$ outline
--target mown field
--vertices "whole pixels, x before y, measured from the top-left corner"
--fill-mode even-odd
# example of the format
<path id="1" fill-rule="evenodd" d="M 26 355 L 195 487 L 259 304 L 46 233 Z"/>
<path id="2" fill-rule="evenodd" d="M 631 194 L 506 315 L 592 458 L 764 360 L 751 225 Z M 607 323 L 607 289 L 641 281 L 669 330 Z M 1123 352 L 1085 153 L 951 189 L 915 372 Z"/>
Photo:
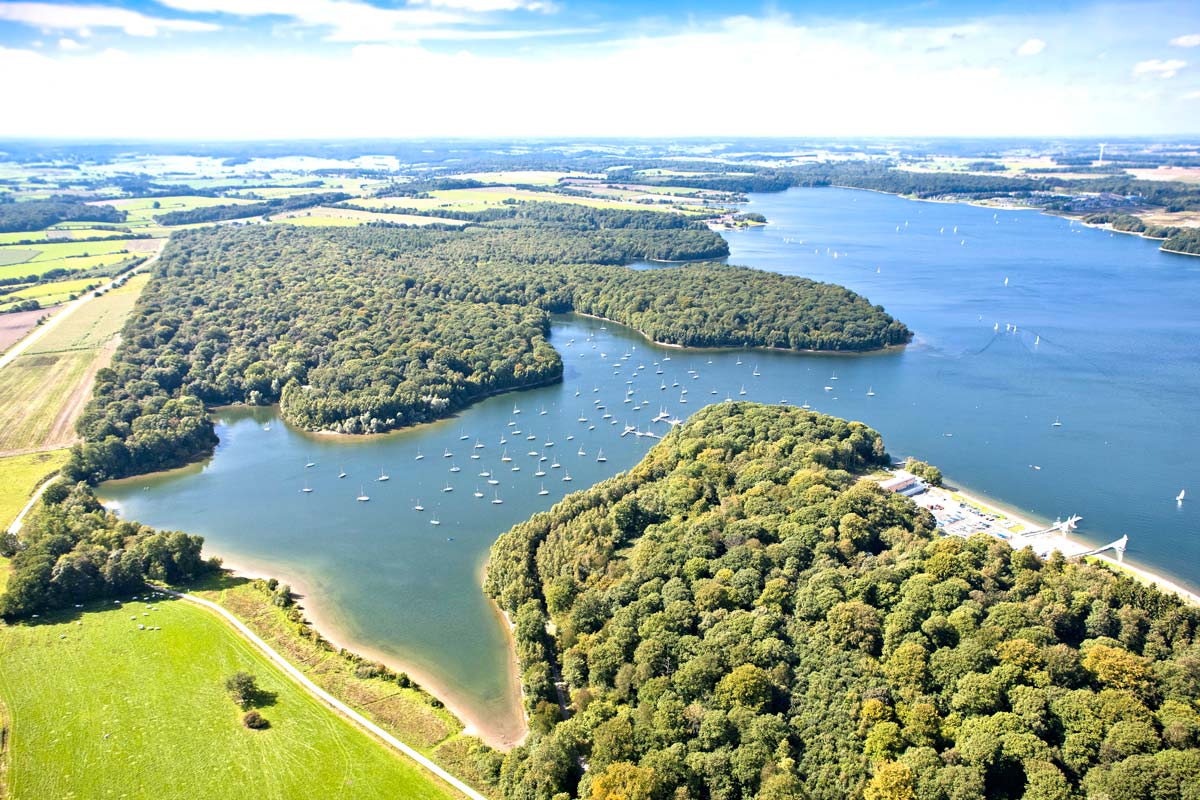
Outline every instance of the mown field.
<path id="1" fill-rule="evenodd" d="M 443 798 L 456 796 L 425 773 L 305 694 L 215 615 L 179 600 L 95 605 L 80 611 L 51 615 L 28 625 L 0 627 L 0 693 L 10 718 L 8 792 L 13 800 L 52 798 L 189 798 L 283 800 L 300 797 L 341 798 Z M 271 723 L 266 730 L 250 730 L 241 724 L 242 710 L 231 701 L 222 684 L 235 671 L 251 672 L 262 691 L 257 708 Z"/>
<path id="2" fill-rule="evenodd" d="M 283 223 L 308 226 L 352 226 L 374 221 L 380 221 L 398 224 L 424 226 L 438 223 L 459 226 L 465 225 L 464 221 L 438 217 L 406 214 L 382 213 L 343 208 L 319 206 L 311 209 L 305 209 L 271 217 L 271 223 Z"/>
<path id="3" fill-rule="evenodd" d="M 128 253 L 117 252 L 112 253 L 84 256 L 78 256 L 44 260 L 34 260 L 5 265 L 0 265 L 0 278 L 23 278 L 30 275 L 41 276 L 54 269 L 81 270 L 98 270 L 104 274 L 114 274 L 124 264 L 140 256 L 136 253 Z"/>
<path id="4" fill-rule="evenodd" d="M 58 470 L 66 460 L 70 451 L 66 449 L 55 450 L 0 458 L 0 472 L 4 477 L 0 484 L 0 531 L 7 530 L 28 501 L 30 497 L 43 480 Z"/>
<path id="5" fill-rule="evenodd" d="M 601 198 L 559 194 L 500 186 L 484 188 L 439 190 L 430 193 L 430 197 L 419 198 L 409 197 L 389 197 L 354 199 L 353 204 L 369 208 L 396 207 L 417 209 L 423 211 L 436 211 L 441 209 L 459 211 L 478 211 L 504 206 L 506 201 L 533 201 L 577 204 L 597 208 L 609 208 L 639 210 L 653 209 L 657 206 Z"/>
<path id="6" fill-rule="evenodd" d="M 95 371 L 108 363 L 114 347 L 115 339 L 149 275 L 137 275 L 121 287 L 89 301 L 51 330 L 0 372 L 0 455 L 66 446 L 74 440 L 74 422 L 87 399 Z"/>
<path id="7" fill-rule="evenodd" d="M 100 277 L 72 279 L 29 286 L 7 294 L 0 295 L 0 312 L 24 300 L 36 299 L 43 308 L 70 300 L 71 298 L 105 283 L 107 279 Z"/>

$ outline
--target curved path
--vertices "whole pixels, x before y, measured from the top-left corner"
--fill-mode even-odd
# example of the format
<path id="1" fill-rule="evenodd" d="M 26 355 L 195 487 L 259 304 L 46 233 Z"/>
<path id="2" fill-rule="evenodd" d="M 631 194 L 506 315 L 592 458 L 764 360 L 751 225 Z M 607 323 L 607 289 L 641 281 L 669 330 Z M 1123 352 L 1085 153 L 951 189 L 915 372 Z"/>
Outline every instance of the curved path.
<path id="1" fill-rule="evenodd" d="M 232 614 L 214 602 L 190 594 L 178 592 L 156 586 L 155 589 L 192 603 L 202 606 L 219 615 L 232 626 L 246 639 L 258 648 L 272 661 L 307 692 L 355 724 L 413 760 L 440 779 L 473 800 L 488 800 L 485 796 L 448 772 L 424 755 L 403 742 L 316 684 Z"/>

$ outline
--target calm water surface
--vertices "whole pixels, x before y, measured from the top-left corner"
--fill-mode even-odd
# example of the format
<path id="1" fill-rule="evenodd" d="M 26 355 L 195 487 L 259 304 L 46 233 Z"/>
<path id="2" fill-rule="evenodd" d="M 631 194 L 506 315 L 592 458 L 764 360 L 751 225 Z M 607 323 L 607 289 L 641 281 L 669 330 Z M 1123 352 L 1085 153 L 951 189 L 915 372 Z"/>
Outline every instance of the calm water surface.
<path id="1" fill-rule="evenodd" d="M 939 465 L 955 481 L 1042 520 L 1075 513 L 1084 515 L 1079 535 L 1100 545 L 1129 533 L 1131 559 L 1200 589 L 1200 425 L 1194 416 L 1200 391 L 1200 259 L 1160 253 L 1152 242 L 1090 229 L 1036 213 L 918 202 L 878 194 L 830 188 L 753 196 L 749 207 L 771 219 L 768 227 L 729 234 L 731 262 L 842 283 L 884 306 L 918 334 L 908 349 L 884 354 L 844 357 L 737 351 L 686 351 L 656 347 L 626 329 L 576 317 L 556 318 L 551 339 L 565 359 L 563 384 L 492 398 L 445 422 L 388 436 L 352 439 L 291 431 L 267 409 L 226 411 L 217 414 L 220 445 L 208 463 L 173 473 L 107 484 L 101 493 L 131 519 L 203 534 L 209 550 L 239 564 L 303 581 L 326 624 L 351 646 L 409 665 L 468 716 L 499 721 L 491 730 L 501 735 L 521 728 L 502 624 L 478 588 L 488 546 L 507 528 L 562 497 L 635 464 L 655 440 L 622 433 L 627 424 L 664 434 L 667 424 L 649 422 L 662 408 L 682 418 L 710 402 L 737 399 L 800 404 L 869 423 L 881 431 L 894 456 L 916 455 Z M 1197 499 L 1177 506 L 1173 497 L 1184 487 Z"/>

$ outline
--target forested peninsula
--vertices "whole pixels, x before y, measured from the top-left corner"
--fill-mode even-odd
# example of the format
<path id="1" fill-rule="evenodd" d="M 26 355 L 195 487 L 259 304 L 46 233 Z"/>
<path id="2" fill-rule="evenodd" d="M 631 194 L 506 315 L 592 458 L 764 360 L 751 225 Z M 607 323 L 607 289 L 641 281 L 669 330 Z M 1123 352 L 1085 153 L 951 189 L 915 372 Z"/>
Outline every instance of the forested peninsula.
<path id="1" fill-rule="evenodd" d="M 705 408 L 657 444 L 634 469 L 571 496 L 502 536 L 493 547 L 485 587 L 512 617 L 531 725 L 531 739 L 505 756 L 497 788 L 509 800 L 547 800 L 558 797 L 829 799 L 1107 798 L 1170 800 L 1193 798 L 1200 781 L 1200 610 L 1097 565 L 1041 557 L 991 537 L 937 537 L 929 512 L 859 476 L 887 462 L 880 436 L 867 426 L 793 408 L 725 402 Z M 563 709 L 554 683 L 562 677 Z"/>
<path id="2" fill-rule="evenodd" d="M 697 263 L 661 270 L 633 270 L 622 265 L 641 259 L 693 259 L 725 256 L 728 246 L 718 234 L 681 215 L 533 203 L 502 218 L 456 230 L 404 229 L 388 226 L 352 228 L 226 227 L 176 232 L 128 322 L 112 366 L 97 373 L 94 397 L 77 424 L 85 442 L 76 448 L 63 473 L 73 480 L 99 480 L 178 465 L 208 451 L 216 442 L 206 405 L 279 402 L 286 421 L 303 429 L 358 433 L 380 432 L 444 417 L 487 394 L 561 379 L 562 361 L 548 342 L 549 313 L 577 311 L 625 323 L 658 341 L 691 346 L 765 346 L 798 350 L 861 351 L 904 343 L 911 337 L 905 326 L 845 287 L 716 263 Z"/>

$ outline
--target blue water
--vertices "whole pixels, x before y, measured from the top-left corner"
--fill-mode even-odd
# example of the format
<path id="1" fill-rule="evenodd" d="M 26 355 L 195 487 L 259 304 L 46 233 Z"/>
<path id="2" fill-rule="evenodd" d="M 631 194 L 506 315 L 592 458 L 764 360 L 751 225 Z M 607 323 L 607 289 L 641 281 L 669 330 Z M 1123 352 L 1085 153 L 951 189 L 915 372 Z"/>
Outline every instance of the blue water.
<path id="1" fill-rule="evenodd" d="M 685 351 L 654 346 L 627 329 L 577 317 L 556 317 L 551 338 L 565 359 L 563 384 L 487 399 L 452 420 L 382 437 L 318 437 L 289 429 L 268 409 L 223 411 L 216 415 L 221 443 L 211 461 L 184 470 L 105 485 L 102 493 L 130 519 L 204 534 L 208 549 L 236 563 L 302 581 L 313 594 L 304 603 L 339 640 L 367 653 L 403 663 L 465 715 L 490 721 L 495 740 L 520 734 L 521 721 L 502 623 L 478 587 L 488 547 L 508 527 L 562 497 L 636 463 L 655 440 L 621 435 L 626 423 L 663 433 L 668 426 L 649 422 L 661 406 L 682 418 L 709 402 L 737 399 L 790 403 L 865 421 L 881 431 L 893 456 L 915 455 L 939 465 L 953 481 L 1042 520 L 1081 513 L 1080 536 L 1101 545 L 1129 533 L 1129 558 L 1200 588 L 1200 429 L 1193 413 L 1200 390 L 1200 259 L 1160 253 L 1153 242 L 1072 225 L 1066 220 L 1031 213 L 909 201 L 887 195 L 836 189 L 800 189 L 751 197 L 750 207 L 772 221 L 767 227 L 730 233 L 731 262 L 842 283 L 882 305 L 917 333 L 908 348 L 861 357 L 742 351 Z M 1184 487 L 1197 499 L 1178 507 L 1173 498 Z M 491 487 L 478 473 L 486 468 L 501 482 Z"/>

